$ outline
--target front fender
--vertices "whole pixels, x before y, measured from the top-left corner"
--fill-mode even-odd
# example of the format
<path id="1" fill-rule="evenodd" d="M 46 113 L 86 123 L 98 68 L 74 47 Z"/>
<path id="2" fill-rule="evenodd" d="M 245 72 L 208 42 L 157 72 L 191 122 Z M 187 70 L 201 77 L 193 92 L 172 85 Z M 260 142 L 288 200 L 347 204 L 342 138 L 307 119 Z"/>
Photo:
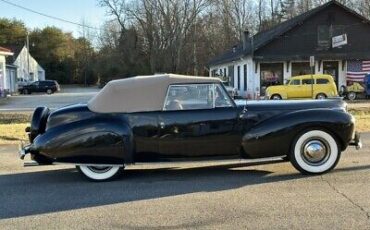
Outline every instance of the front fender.
<path id="1" fill-rule="evenodd" d="M 257 124 L 248 130 L 242 137 L 242 148 L 249 157 L 268 157 L 285 155 L 289 154 L 293 142 L 298 135 L 304 131 L 310 129 L 321 129 L 331 133 L 336 139 L 340 145 L 342 150 L 345 150 L 349 143 L 354 129 L 354 119 L 351 115 L 340 110 L 326 109 L 311 109 L 307 110 L 303 110 L 288 112 L 278 115 Z"/>
<path id="2" fill-rule="evenodd" d="M 57 126 L 48 130 L 43 134 L 36 137 L 31 147 L 31 152 L 43 155 L 57 162 L 80 163 L 103 164 L 122 164 L 128 162 L 132 162 L 132 134 L 130 129 L 126 122 L 122 119 L 106 118 L 96 118 L 74 122 Z"/>

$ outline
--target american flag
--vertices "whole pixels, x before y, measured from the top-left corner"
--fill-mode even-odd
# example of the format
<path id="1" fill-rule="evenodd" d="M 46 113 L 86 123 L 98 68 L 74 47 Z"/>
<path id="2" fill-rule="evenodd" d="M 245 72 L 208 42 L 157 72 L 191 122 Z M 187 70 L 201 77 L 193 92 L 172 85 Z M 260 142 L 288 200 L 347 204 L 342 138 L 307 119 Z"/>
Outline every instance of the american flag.
<path id="1" fill-rule="evenodd" d="M 369 73 L 370 73 L 370 61 L 366 60 L 368 61 L 348 61 L 347 64 L 347 81 L 359 82 L 363 82 L 364 78 L 365 75 Z"/>

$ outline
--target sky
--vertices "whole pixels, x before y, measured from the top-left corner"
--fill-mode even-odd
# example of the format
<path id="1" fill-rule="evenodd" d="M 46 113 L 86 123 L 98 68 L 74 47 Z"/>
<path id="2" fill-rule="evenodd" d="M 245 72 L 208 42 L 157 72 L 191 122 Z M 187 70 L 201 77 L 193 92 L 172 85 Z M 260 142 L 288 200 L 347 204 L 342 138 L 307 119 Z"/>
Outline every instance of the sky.
<path id="1" fill-rule="evenodd" d="M 107 18 L 104 8 L 98 6 L 98 0 L 7 0 L 9 1 L 27 8 L 46 14 L 61 18 L 81 24 L 84 20 L 89 25 L 93 27 L 100 27 Z M 23 21 L 28 28 L 43 28 L 47 26 L 56 26 L 66 32 L 72 32 L 75 37 L 82 35 L 82 30 L 79 26 L 59 21 L 36 14 L 10 5 L 0 1 L 0 17 L 4 17 L 10 19 L 15 18 Z"/>

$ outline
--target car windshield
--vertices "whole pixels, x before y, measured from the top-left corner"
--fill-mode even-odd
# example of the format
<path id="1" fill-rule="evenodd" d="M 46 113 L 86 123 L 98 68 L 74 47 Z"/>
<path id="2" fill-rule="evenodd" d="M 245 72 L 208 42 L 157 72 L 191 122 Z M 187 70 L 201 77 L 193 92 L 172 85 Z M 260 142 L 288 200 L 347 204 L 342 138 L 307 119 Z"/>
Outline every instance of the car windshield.
<path id="1" fill-rule="evenodd" d="M 224 81 L 222 82 L 224 86 L 230 86 L 230 83 L 226 81 Z"/>

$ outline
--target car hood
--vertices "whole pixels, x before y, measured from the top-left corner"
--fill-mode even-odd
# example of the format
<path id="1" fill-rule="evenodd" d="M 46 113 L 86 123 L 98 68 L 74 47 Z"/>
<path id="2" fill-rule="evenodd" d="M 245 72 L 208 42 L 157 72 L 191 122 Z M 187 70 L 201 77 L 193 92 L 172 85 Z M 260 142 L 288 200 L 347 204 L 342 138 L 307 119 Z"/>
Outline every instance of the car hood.
<path id="1" fill-rule="evenodd" d="M 244 101 L 244 103 L 240 100 L 236 102 L 237 106 L 241 106 L 246 107 L 247 110 L 251 111 L 280 110 L 291 110 L 314 109 L 320 108 L 335 109 L 347 109 L 347 103 L 340 98 L 336 99 L 314 100 L 270 100 L 248 101 Z"/>

